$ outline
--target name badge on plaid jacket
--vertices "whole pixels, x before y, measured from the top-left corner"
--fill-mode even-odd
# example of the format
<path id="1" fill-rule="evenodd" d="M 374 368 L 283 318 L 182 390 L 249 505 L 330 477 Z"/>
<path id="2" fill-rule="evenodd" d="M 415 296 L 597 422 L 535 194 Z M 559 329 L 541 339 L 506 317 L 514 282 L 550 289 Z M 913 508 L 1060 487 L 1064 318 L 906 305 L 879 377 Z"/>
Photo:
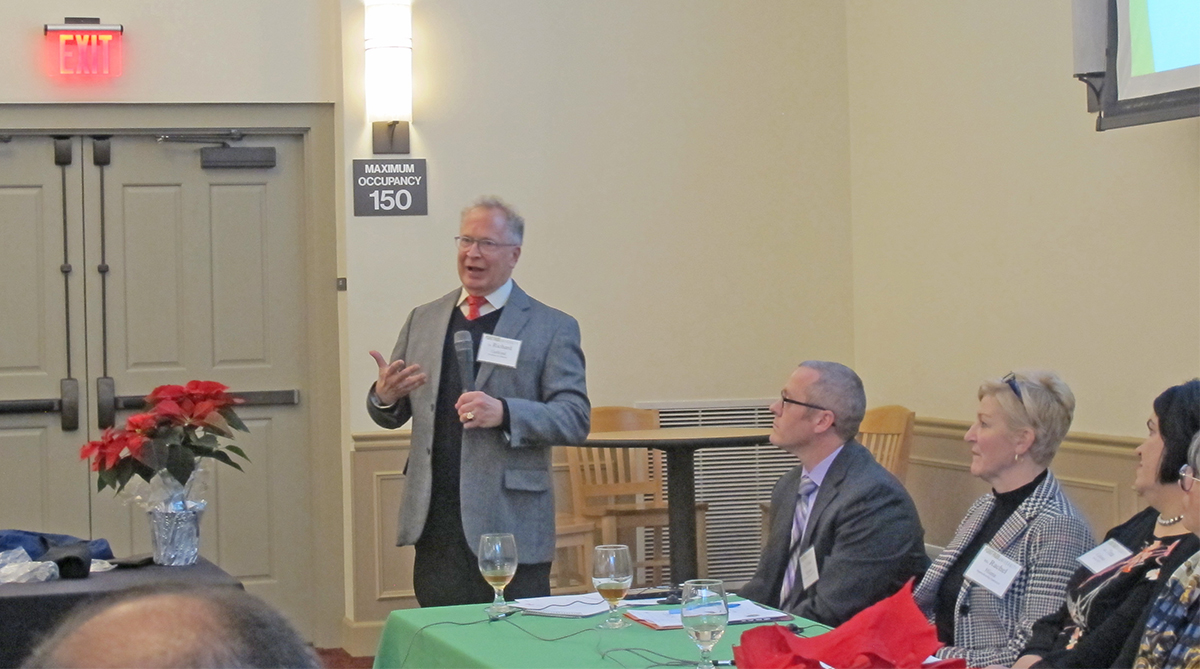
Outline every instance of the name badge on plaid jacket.
<path id="1" fill-rule="evenodd" d="M 964 576 L 984 588 L 998 597 L 1003 597 L 1005 593 L 1021 569 L 1021 565 L 1008 558 L 989 545 L 984 545 L 982 549 L 965 572 Z"/>

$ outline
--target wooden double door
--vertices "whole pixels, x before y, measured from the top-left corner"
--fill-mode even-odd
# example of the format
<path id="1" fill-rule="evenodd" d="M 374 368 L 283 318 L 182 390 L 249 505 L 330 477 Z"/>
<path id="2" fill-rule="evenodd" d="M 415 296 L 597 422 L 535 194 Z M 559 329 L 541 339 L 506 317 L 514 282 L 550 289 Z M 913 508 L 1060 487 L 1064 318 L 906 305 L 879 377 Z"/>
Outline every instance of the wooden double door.
<path id="1" fill-rule="evenodd" d="M 236 168 L 202 166 L 201 150 L 220 145 L 222 138 L 184 134 L 165 140 L 153 134 L 0 137 L 0 526 L 108 539 L 119 556 L 150 550 L 146 514 L 106 491 L 97 493 L 95 476 L 78 455 L 82 443 L 99 438 L 104 426 L 121 425 L 139 399 L 157 385 L 200 379 L 220 381 L 251 400 L 238 410 L 251 432 L 237 439 L 252 460 L 241 473 L 221 465 L 216 469 L 202 526 L 201 553 L 244 582 L 247 588 L 281 607 L 303 630 L 308 628 L 304 585 L 311 579 L 310 458 L 305 397 L 304 137 L 289 134 L 248 136 L 234 143 L 275 160 Z"/>

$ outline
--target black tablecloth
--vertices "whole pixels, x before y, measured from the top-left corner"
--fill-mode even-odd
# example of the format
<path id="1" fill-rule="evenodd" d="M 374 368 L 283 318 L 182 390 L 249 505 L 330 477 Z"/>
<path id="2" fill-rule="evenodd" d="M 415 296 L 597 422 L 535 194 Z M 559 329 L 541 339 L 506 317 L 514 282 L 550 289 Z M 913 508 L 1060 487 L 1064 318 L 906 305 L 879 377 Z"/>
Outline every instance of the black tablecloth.
<path id="1" fill-rule="evenodd" d="M 117 569 L 106 572 L 92 574 L 86 579 L 62 580 L 29 584 L 0 584 L 0 667 L 17 667 L 42 637 L 51 631 L 75 607 L 91 599 L 131 587 L 165 583 L 181 583 L 242 588 L 241 583 L 208 560 L 201 557 L 195 565 L 183 567 L 170 567 L 155 565 L 132 569 Z"/>

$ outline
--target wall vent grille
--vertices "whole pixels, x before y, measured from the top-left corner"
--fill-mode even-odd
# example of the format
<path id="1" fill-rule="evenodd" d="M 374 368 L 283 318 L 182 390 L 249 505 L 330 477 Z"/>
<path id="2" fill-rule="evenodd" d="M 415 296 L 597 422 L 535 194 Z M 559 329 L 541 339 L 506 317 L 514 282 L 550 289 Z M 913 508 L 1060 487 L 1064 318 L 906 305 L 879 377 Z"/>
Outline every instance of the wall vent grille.
<path id="1" fill-rule="evenodd" d="M 707 523 L 708 575 L 724 580 L 734 589 L 752 577 L 760 556 L 762 516 L 759 503 L 768 502 L 776 480 L 797 464 L 796 458 L 767 443 L 756 446 L 699 450 L 696 459 L 696 500 L 708 503 Z M 768 408 L 773 399 L 687 403 L 640 403 L 637 407 L 658 409 L 661 427 L 684 427 L 713 426 L 770 428 L 773 416 Z"/>

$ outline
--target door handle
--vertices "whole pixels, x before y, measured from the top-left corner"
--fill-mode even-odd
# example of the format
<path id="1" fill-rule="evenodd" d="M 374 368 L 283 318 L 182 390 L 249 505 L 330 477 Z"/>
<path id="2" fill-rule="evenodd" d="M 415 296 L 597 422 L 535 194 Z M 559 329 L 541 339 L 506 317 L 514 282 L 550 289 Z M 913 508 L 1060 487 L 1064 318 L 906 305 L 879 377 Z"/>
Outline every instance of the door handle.
<path id="1" fill-rule="evenodd" d="M 79 380 L 74 378 L 65 378 L 60 381 L 60 392 L 61 430 L 66 431 L 75 431 L 79 429 Z"/>
<path id="2" fill-rule="evenodd" d="M 66 431 L 76 431 L 79 427 L 79 388 L 77 379 L 67 378 L 60 380 L 61 398 L 10 400 L 0 401 L 0 415 L 37 414 L 59 412 L 61 416 L 61 430 Z"/>
<path id="3" fill-rule="evenodd" d="M 97 377 L 97 408 L 98 428 L 103 430 L 114 426 L 116 411 L 115 383 L 113 377 Z"/>

